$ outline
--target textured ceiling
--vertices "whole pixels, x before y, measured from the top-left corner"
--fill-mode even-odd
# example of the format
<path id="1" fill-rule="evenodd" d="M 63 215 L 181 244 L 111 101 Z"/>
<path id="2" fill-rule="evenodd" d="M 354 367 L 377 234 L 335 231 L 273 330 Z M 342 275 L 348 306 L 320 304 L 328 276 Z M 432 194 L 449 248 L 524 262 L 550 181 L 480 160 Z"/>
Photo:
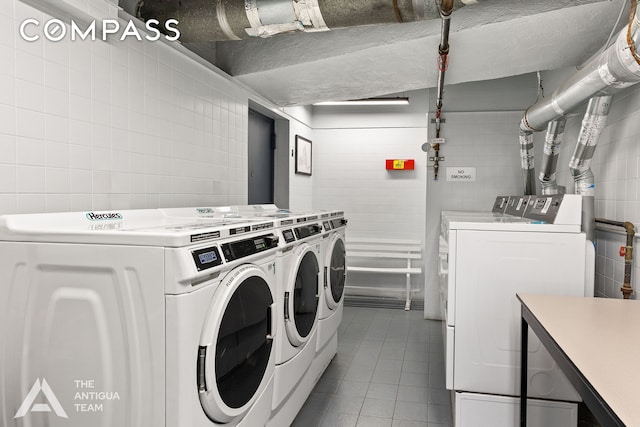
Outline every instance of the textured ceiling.
<path id="1" fill-rule="evenodd" d="M 364 98 L 434 87 L 437 81 L 437 61 L 441 27 L 440 19 L 406 23 L 352 27 L 317 33 L 299 33 L 244 40 L 186 45 L 221 69 L 279 106 L 306 105 L 319 101 Z M 453 12 L 451 22 L 450 57 L 445 84 L 488 80 L 579 65 L 600 49 L 607 39 L 626 0 L 482 0 L 477 4 L 468 5 Z"/>

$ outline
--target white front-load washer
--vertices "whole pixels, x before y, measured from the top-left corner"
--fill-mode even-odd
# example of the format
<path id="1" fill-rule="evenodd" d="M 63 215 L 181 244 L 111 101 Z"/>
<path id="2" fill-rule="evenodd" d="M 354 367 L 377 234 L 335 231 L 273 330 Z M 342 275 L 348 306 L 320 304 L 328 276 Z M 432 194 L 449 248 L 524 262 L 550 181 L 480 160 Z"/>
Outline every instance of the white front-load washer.
<path id="1" fill-rule="evenodd" d="M 222 218 L 234 220 L 255 221 L 268 220 L 274 222 L 279 239 L 276 262 L 276 306 L 278 307 L 275 358 L 274 389 L 272 407 L 275 415 L 269 424 L 279 426 L 290 424 L 312 390 L 315 376 L 308 374 L 316 355 L 320 300 L 322 293 L 322 278 L 324 270 L 323 241 L 326 236 L 322 221 L 329 221 L 329 213 L 295 212 L 280 209 L 273 205 L 242 205 L 238 206 L 206 207 L 163 209 L 163 213 L 169 217 L 214 218 Z"/>
<path id="2" fill-rule="evenodd" d="M 278 333 L 281 338 L 276 351 L 276 366 L 274 390 L 274 410 L 268 426 L 282 426 L 291 424 L 311 392 L 313 385 L 310 370 L 316 353 L 318 321 L 321 286 L 322 262 L 322 238 L 323 228 L 316 215 L 297 216 L 290 214 L 279 220 L 282 246 L 280 252 L 282 262 L 280 292 L 276 299 L 280 312 Z"/>
<path id="3" fill-rule="evenodd" d="M 324 235 L 322 254 L 324 264 L 322 286 L 319 308 L 319 318 L 315 360 L 311 369 L 314 383 L 318 381 L 337 352 L 338 338 L 338 328 L 342 320 L 344 292 L 346 277 L 346 256 L 345 235 L 347 221 L 344 217 L 344 211 L 328 211 L 328 218 L 323 221 L 323 227 L 329 232 Z"/>
<path id="4" fill-rule="evenodd" d="M 80 426 L 263 426 L 271 416 L 277 323 L 275 281 L 277 237 L 271 221 L 247 223 L 241 230 L 237 221 L 168 218 L 156 210 L 131 211 L 17 215 L 0 216 L 0 273 L 7 281 L 0 288 L 0 376 L 0 420 L 16 419 L 19 425 Z"/>

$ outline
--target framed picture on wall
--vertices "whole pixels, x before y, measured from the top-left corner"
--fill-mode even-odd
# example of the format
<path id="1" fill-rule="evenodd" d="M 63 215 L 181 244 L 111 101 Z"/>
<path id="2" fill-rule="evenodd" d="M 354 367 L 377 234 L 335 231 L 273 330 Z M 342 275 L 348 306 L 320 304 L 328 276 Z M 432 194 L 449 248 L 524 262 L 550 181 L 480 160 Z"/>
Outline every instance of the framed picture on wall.
<path id="1" fill-rule="evenodd" d="M 309 140 L 296 134 L 295 149 L 295 174 L 312 175 L 312 142 Z"/>

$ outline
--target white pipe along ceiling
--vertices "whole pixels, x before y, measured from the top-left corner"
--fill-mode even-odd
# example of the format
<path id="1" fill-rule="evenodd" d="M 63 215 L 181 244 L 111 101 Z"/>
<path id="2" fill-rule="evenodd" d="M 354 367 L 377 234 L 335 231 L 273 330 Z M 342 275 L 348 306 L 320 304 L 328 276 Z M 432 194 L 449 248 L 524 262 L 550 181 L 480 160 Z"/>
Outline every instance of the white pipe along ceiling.
<path id="1" fill-rule="evenodd" d="M 120 0 L 123 17 L 137 16 L 143 19 L 179 19 L 180 43 L 278 106 L 307 105 L 321 101 L 368 98 L 436 87 L 438 80 L 437 63 L 441 21 L 436 0 L 296 0 Z M 621 0 L 481 0 L 476 3 L 455 0 L 450 36 L 457 49 L 450 56 L 447 84 L 489 80 L 572 66 L 582 63 L 604 43 L 619 12 Z"/>

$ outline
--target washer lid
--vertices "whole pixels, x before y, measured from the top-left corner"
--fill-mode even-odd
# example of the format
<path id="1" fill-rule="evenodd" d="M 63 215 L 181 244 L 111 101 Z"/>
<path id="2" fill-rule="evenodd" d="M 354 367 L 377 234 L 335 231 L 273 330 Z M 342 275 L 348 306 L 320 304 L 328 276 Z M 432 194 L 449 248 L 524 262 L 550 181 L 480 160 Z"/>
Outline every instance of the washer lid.
<path id="1" fill-rule="evenodd" d="M 261 269 L 254 265 L 245 264 L 231 271 L 220 284 L 214 295 L 203 327 L 198 354 L 198 379 L 197 383 L 201 404 L 208 417 L 215 422 L 226 423 L 245 415 L 268 382 L 273 363 L 273 299 L 268 276 Z"/>
<path id="2" fill-rule="evenodd" d="M 538 221 L 508 216 L 446 216 L 443 220 L 443 230 L 445 233 L 449 230 L 467 230 L 490 231 L 538 232 L 581 233 L 581 225 L 565 224 L 549 224 Z"/>
<path id="3" fill-rule="evenodd" d="M 274 228 L 274 221 L 267 219 L 260 221 L 251 221 L 247 219 L 231 218 L 190 218 L 170 217 L 155 209 L 134 210 L 81 212 L 10 215 L 0 216 L 0 240 L 20 241 L 111 244 L 175 247 L 181 247 L 235 235 Z"/>

